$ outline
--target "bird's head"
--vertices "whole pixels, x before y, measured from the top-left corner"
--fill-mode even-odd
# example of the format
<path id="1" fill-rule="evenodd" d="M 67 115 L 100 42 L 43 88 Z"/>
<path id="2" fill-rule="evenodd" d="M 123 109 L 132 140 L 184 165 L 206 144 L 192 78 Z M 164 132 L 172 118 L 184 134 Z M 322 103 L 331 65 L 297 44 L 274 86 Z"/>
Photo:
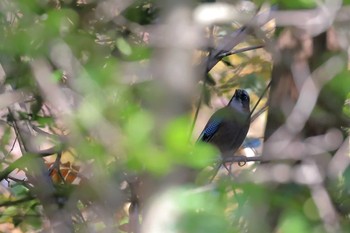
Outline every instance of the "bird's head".
<path id="1" fill-rule="evenodd" d="M 236 89 L 235 93 L 234 94 L 229 103 L 229 106 L 239 109 L 245 112 L 250 112 L 250 99 L 249 95 L 246 90 L 240 89 Z"/>

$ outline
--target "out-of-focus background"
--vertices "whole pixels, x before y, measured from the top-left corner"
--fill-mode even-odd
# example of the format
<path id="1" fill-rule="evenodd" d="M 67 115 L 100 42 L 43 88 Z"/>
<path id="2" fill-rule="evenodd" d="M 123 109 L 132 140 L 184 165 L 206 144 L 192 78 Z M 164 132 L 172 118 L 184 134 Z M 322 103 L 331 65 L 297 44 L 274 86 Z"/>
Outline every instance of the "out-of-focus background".
<path id="1" fill-rule="evenodd" d="M 213 1 L 99 0 L 1 0 L 0 8 L 0 232 L 126 232 L 140 233 L 213 232 L 275 232 L 288 233 L 311 232 L 350 232 L 350 156 L 349 151 L 350 99 L 349 45 L 350 39 L 350 2 L 338 0 Z M 252 118 L 248 135 L 240 150 L 236 152 L 227 168 L 216 169 L 221 160 L 219 152 L 213 145 L 195 142 L 213 112 L 227 104 L 237 88 L 244 89 L 249 93 Z"/>

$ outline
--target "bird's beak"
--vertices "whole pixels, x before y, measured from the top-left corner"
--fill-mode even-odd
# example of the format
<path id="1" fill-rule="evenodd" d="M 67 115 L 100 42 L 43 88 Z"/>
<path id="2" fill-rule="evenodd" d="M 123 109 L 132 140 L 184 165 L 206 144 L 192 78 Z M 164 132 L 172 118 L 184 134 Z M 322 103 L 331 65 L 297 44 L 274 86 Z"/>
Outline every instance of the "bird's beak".
<path id="1" fill-rule="evenodd" d="M 240 94 L 239 91 L 240 93 L 239 89 L 236 89 L 234 95 L 235 98 L 238 98 Z"/>
<path id="2" fill-rule="evenodd" d="M 242 95 L 240 94 L 242 94 L 240 89 L 236 89 L 234 96 L 236 100 L 237 99 L 241 101 L 239 97 Z"/>

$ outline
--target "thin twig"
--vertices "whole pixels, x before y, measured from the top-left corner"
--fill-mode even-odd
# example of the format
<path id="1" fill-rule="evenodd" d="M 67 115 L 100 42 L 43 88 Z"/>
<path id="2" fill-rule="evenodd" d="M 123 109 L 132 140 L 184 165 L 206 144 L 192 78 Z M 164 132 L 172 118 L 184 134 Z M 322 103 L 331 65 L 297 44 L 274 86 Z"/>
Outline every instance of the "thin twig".
<path id="1" fill-rule="evenodd" d="M 266 103 L 262 108 L 257 111 L 251 118 L 251 122 L 253 122 L 255 120 L 263 113 L 267 110 L 268 106 Z"/>
<path id="2" fill-rule="evenodd" d="M 192 124 L 190 130 L 189 137 L 190 139 L 193 132 L 195 124 L 197 120 L 201 104 L 203 99 L 206 86 L 207 82 L 207 76 L 209 71 L 208 68 L 210 61 L 210 59 L 209 58 L 206 62 L 205 66 L 206 68 L 205 73 L 203 79 L 203 84 L 200 97 L 197 104 L 195 115 L 193 119 Z M 211 31 L 210 36 L 210 40 L 212 40 L 213 34 L 213 27 L 210 28 Z M 210 57 L 212 52 L 212 48 L 209 48 L 209 51 L 208 58 Z"/>
<path id="3" fill-rule="evenodd" d="M 57 153 L 57 157 L 56 157 L 55 161 L 52 166 L 49 170 L 50 177 L 51 175 L 52 177 L 53 172 L 56 170 L 59 176 L 63 183 L 66 183 L 65 179 L 62 174 L 60 168 L 62 152 L 58 152 L 60 153 Z"/>
<path id="4" fill-rule="evenodd" d="M 260 102 L 262 98 L 266 93 L 268 89 L 269 89 L 271 85 L 271 81 L 270 81 L 259 98 L 259 100 L 257 101 L 250 114 L 251 117 L 254 112 L 256 108 Z"/>
<path id="5" fill-rule="evenodd" d="M 27 188 L 28 188 L 31 192 L 33 188 L 28 181 L 23 179 L 19 179 L 9 175 L 7 178 L 7 180 L 11 180 L 17 183 L 22 185 Z M 10 186 L 10 181 L 8 181 L 8 185 Z"/>
<path id="6" fill-rule="evenodd" d="M 9 151 L 6 153 L 5 158 L 8 157 L 13 150 L 16 142 L 18 138 L 17 139 L 17 135 L 16 135 L 12 145 Z"/>
<path id="7" fill-rule="evenodd" d="M 223 163 L 218 163 L 214 169 L 213 174 L 213 175 L 209 180 L 209 184 L 211 184 L 216 176 L 217 176 L 218 173 L 222 164 Z"/>
<path id="8" fill-rule="evenodd" d="M 257 49 L 262 48 L 265 46 L 263 45 L 257 45 L 253 46 L 247 47 L 244 48 L 231 51 L 222 53 L 218 55 L 218 58 L 222 59 L 223 58 L 227 56 L 228 56 L 244 52 Z"/>
<path id="9" fill-rule="evenodd" d="M 207 64 L 206 68 L 207 72 L 208 72 L 222 59 L 217 56 L 223 53 L 231 51 L 234 47 L 243 41 L 251 31 L 253 29 L 252 28 L 245 26 L 243 26 L 230 34 L 226 36 L 222 39 L 222 43 L 216 48 L 214 49 L 210 55 L 205 59 L 207 59 L 204 64 Z"/>
<path id="10" fill-rule="evenodd" d="M 245 166 L 247 162 L 262 162 L 260 161 L 269 162 L 267 161 L 262 159 L 260 156 L 252 157 L 240 156 L 236 155 L 234 156 L 233 156 L 225 158 L 219 162 L 218 163 L 216 167 L 215 167 L 213 171 L 213 175 L 209 180 L 209 185 L 213 181 L 219 171 L 221 166 L 226 163 L 231 163 L 232 166 L 232 163 L 238 163 L 239 166 Z M 231 169 L 229 169 L 224 165 L 229 174 Z"/>
<path id="11" fill-rule="evenodd" d="M 190 139 L 193 132 L 195 124 L 197 120 L 200 108 L 204 94 L 205 88 L 205 79 L 203 83 L 203 87 L 201 93 L 201 94 L 196 107 L 196 111 L 192 122 L 189 135 L 191 136 L 189 137 Z"/>
<path id="12" fill-rule="evenodd" d="M 264 159 L 260 156 L 253 157 L 241 156 L 230 156 L 232 157 L 228 157 L 223 160 L 223 163 L 244 163 L 244 164 L 248 162 L 259 162 L 264 161 L 264 162 L 267 160 L 262 160 Z"/>

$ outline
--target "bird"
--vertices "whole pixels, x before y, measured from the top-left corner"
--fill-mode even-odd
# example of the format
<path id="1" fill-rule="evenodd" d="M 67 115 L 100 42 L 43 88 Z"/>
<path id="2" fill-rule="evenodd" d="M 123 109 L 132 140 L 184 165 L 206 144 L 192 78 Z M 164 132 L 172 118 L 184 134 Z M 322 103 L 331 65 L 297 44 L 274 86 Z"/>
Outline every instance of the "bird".
<path id="1" fill-rule="evenodd" d="M 246 90 L 241 89 L 237 89 L 228 104 L 224 107 L 216 111 L 210 118 L 207 124 L 206 124 L 197 141 L 207 142 L 212 144 L 218 148 L 220 152 L 223 159 L 233 156 L 235 152 L 239 149 L 247 135 L 250 125 L 250 99 L 249 95 Z"/>

